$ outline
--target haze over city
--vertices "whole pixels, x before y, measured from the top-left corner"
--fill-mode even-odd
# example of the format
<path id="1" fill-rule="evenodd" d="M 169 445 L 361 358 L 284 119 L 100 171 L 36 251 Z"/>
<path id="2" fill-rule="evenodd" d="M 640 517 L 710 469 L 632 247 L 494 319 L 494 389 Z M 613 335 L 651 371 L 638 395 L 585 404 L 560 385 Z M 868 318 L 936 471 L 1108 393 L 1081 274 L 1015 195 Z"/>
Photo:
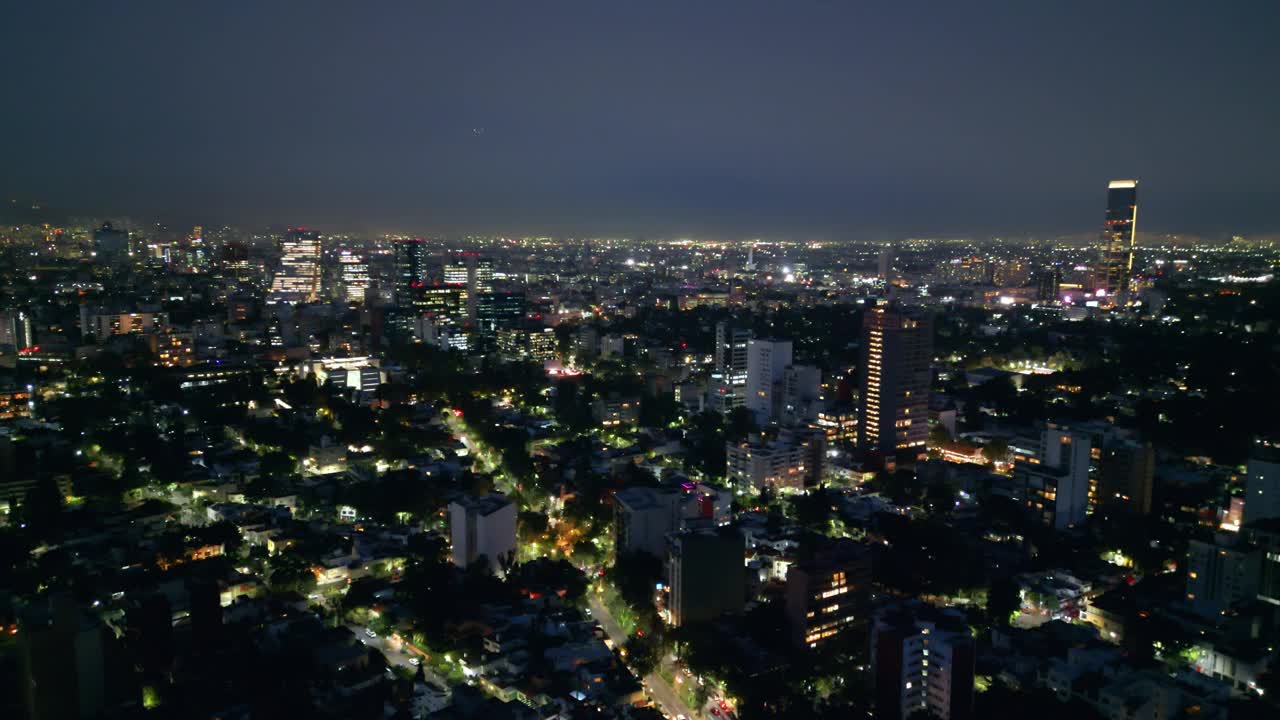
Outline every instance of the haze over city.
<path id="1" fill-rule="evenodd" d="M 1273 89 L 1280 51 L 1273 39 L 1280 12 L 1274 2 L 1074 3 L 815 3 L 735 2 L 379 3 L 376 9 L 335 2 L 217 5 L 158 3 L 20 3 L 6 10 L 0 40 L 12 109 L 0 121 L 4 195 L 81 212 L 147 214 L 185 223 L 303 223 L 345 229 L 420 232 L 761 236 L 891 239 L 922 235 L 1062 235 L 1090 231 L 1100 181 L 1139 176 L 1152 190 L 1144 207 L 1147 231 L 1218 236 L 1279 231 L 1268 211 L 1280 201 L 1280 145 L 1270 137 L 1280 122 L 1280 99 Z"/>

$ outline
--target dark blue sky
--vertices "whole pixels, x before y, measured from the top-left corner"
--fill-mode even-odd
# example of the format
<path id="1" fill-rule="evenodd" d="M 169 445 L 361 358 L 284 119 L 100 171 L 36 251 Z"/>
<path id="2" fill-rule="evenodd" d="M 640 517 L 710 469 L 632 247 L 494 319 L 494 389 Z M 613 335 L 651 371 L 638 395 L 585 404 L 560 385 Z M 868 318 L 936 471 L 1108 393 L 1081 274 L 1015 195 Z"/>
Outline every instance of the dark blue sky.
<path id="1" fill-rule="evenodd" d="M 0 107 L 0 191 L 74 209 L 166 215 L 172 219 L 430 230 L 761 234 L 846 237 L 948 233 L 1092 233 L 1101 222 L 1107 179 L 1142 178 L 1140 227 L 1150 230 L 1211 233 L 1280 231 L 1280 4 L 1271 0 L 1216 2 L 1029 1 L 977 2 L 626 1 L 558 2 L 42 2 L 8 2 L 0 13 L 0 60 L 5 101 Z"/>

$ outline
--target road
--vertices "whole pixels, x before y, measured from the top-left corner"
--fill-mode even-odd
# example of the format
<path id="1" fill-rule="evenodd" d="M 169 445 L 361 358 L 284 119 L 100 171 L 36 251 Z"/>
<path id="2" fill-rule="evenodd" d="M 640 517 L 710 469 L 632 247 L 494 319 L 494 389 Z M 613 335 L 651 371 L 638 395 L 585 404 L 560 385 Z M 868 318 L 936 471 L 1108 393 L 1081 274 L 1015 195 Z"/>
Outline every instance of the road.
<path id="1" fill-rule="evenodd" d="M 694 719 L 699 718 L 678 696 L 672 687 L 657 673 L 653 672 L 643 678 L 647 691 L 661 711 L 667 716 L 673 718 L 682 715 L 686 718 Z M 612 641 L 615 647 L 620 647 L 625 643 L 627 638 L 621 627 L 597 596 L 592 594 L 589 603 L 593 616 Z"/>
<path id="2" fill-rule="evenodd" d="M 388 647 L 386 638 L 379 636 L 370 638 L 366 633 L 366 628 L 350 623 L 346 623 L 345 627 L 352 631 L 359 641 L 368 647 L 375 649 L 381 652 L 389 665 L 407 668 L 412 671 L 416 671 L 419 667 L 414 665 L 409 661 L 416 655 L 406 650 L 393 650 Z M 428 667 L 423 667 L 424 675 L 428 682 L 442 688 L 448 688 L 449 684 L 435 673 Z"/>

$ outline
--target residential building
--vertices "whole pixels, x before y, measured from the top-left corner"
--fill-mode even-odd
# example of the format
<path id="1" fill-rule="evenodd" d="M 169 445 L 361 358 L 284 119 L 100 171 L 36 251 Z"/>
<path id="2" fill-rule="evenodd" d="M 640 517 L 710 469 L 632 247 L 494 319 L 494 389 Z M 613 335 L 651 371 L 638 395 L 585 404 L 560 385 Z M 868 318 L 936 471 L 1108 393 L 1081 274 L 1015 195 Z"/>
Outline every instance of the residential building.
<path id="1" fill-rule="evenodd" d="M 1151 513 L 1155 466 L 1155 453 L 1152 445 L 1129 442 L 1116 442 L 1103 447 L 1099 476 L 1099 503 L 1104 507 L 1144 516 Z"/>
<path id="2" fill-rule="evenodd" d="M 726 476 L 741 488 L 749 487 L 759 489 L 768 486 L 797 489 L 804 487 L 810 475 L 807 464 L 811 456 L 809 448 L 785 442 L 764 442 L 757 439 L 734 443 L 726 442 Z"/>
<path id="3" fill-rule="evenodd" d="M 506 567 L 514 556 L 516 543 L 516 506 L 503 495 L 495 493 L 480 497 L 465 497 L 449 503 L 450 529 L 453 562 L 460 567 L 467 567 L 484 557 L 491 571 L 496 572 Z"/>
<path id="4" fill-rule="evenodd" d="M 1091 445 L 1088 435 L 1049 423 L 1042 432 L 1037 455 L 1015 461 L 1014 474 L 1014 497 L 1047 526 L 1060 530 L 1076 527 L 1085 521 L 1089 507 L 1089 475 L 1091 455 Z"/>
<path id="5" fill-rule="evenodd" d="M 1262 572 L 1263 552 L 1245 543 L 1235 533 L 1218 533 L 1213 542 L 1192 539 L 1188 545 L 1186 602 L 1198 613 L 1207 616 L 1221 615 L 1234 606 L 1251 602 L 1257 598 Z"/>
<path id="6" fill-rule="evenodd" d="M 953 609 L 938 609 L 916 601 L 890 607 L 877 616 L 871 634 L 871 659 L 874 681 L 875 717 L 879 720 L 905 720 L 917 713 L 927 713 L 941 720 L 967 720 L 973 717 L 975 649 L 973 636 L 961 613 Z"/>
<path id="7" fill-rule="evenodd" d="M 677 492 L 644 487 L 630 487 L 617 492 L 614 497 L 615 531 L 615 546 L 618 553 L 643 551 L 661 559 L 665 553 L 667 536 L 681 528 L 682 496 Z"/>
<path id="8" fill-rule="evenodd" d="M 683 532 L 670 536 L 667 557 L 667 573 L 669 588 L 667 609 L 669 623 L 674 626 L 714 620 L 723 614 L 740 612 L 745 604 L 746 586 L 745 543 L 740 533 L 734 526 Z"/>
<path id="9" fill-rule="evenodd" d="M 871 587 L 872 557 L 869 547 L 849 539 L 840 539 L 820 547 L 812 560 L 791 565 L 787 570 L 785 605 L 795 645 L 815 648 L 848 638 L 867 624 L 866 609 Z"/>
<path id="10" fill-rule="evenodd" d="M 788 340 L 764 339 L 750 339 L 748 343 L 746 406 L 754 415 L 757 423 L 765 425 L 777 419 L 778 404 L 781 400 L 779 387 L 786 369 L 792 362 L 792 343 Z"/>
<path id="11" fill-rule="evenodd" d="M 1268 443 L 1255 443 L 1255 455 L 1248 460 L 1243 521 L 1246 525 L 1264 520 L 1280 518 L 1280 449 Z"/>
<path id="12" fill-rule="evenodd" d="M 876 306 L 865 311 L 863 322 L 863 360 L 860 378 L 858 432 L 859 446 L 865 450 L 891 454 L 903 449 L 923 452 L 928 438 L 928 416 L 931 379 L 932 339 L 933 327 L 930 318 L 892 309 L 885 306 Z"/>
<path id="13" fill-rule="evenodd" d="M 783 391 L 781 420 L 785 425 L 802 425 L 816 420 L 819 413 L 822 375 L 819 367 L 808 365 L 790 365 L 784 371 L 782 383 Z"/>

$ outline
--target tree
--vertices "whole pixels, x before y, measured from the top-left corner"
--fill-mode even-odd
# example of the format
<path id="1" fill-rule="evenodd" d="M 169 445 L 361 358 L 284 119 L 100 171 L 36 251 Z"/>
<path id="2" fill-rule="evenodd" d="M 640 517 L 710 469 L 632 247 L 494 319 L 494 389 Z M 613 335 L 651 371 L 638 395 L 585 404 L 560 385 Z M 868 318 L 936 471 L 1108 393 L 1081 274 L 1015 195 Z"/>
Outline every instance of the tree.
<path id="1" fill-rule="evenodd" d="M 299 554 L 286 552 L 272 557 L 269 561 L 268 585 L 273 592 L 280 593 L 294 592 L 305 597 L 316 588 L 316 578 L 309 564 Z"/>
<path id="2" fill-rule="evenodd" d="M 986 610 L 990 621 L 993 627 L 1002 627 L 1008 624 L 1009 620 L 1013 613 L 1020 609 L 1021 603 L 1018 585 L 1010 578 L 1000 578 L 992 581 L 988 591 Z"/>
<path id="3" fill-rule="evenodd" d="M 982 448 L 982 453 L 984 457 L 989 463 L 1002 462 L 1007 461 L 1009 453 L 1009 447 L 1007 442 L 1002 438 L 994 438 Z"/>
<path id="4" fill-rule="evenodd" d="M 661 652 L 659 641 L 654 634 L 647 633 L 645 634 L 634 634 L 628 638 L 623 647 L 624 654 L 628 662 L 638 676 L 643 677 L 647 675 L 656 668 Z"/>

